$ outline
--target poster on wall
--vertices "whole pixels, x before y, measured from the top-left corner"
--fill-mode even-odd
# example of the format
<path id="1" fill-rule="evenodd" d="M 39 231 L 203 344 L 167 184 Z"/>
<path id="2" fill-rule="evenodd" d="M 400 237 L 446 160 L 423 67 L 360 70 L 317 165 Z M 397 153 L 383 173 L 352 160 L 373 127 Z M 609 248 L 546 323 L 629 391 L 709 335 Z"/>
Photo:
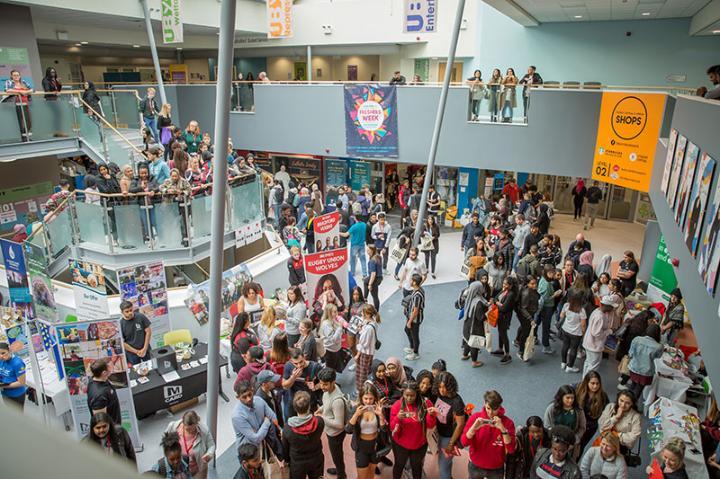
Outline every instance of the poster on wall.
<path id="1" fill-rule="evenodd" d="M 337 306 L 348 304 L 349 297 L 348 274 L 348 250 L 346 248 L 336 250 L 304 255 L 307 282 L 308 300 L 312 310 L 316 312 L 320 311 L 327 300 L 336 299 Z"/>
<path id="2" fill-rule="evenodd" d="M 355 191 L 359 191 L 363 186 L 372 186 L 372 165 L 368 162 L 356 160 L 350 160 L 350 170 L 351 188 Z"/>
<path id="3" fill-rule="evenodd" d="M 720 242 L 718 241 L 720 234 L 720 183 L 719 181 L 713 196 L 708 206 L 706 216 L 703 238 L 699 247 L 698 260 L 698 271 L 704 281 L 707 292 L 714 296 L 716 288 L 717 274 L 720 261 Z"/>
<path id="4" fill-rule="evenodd" d="M 592 179 L 643 192 L 648 192 L 656 148 L 665 107 L 666 95 L 657 93 L 641 93 L 609 92 L 605 91 L 602 95 L 592 173 Z"/>
<path id="5" fill-rule="evenodd" d="M 708 154 L 704 153 L 701 159 L 688 204 L 685 223 L 683 227 L 685 241 L 692 255 L 696 256 L 699 241 L 700 237 L 709 194 L 713 178 L 715 167 L 715 160 L 711 158 Z"/>
<path id="6" fill-rule="evenodd" d="M 5 81 L 10 79 L 10 72 L 15 69 L 20 73 L 23 80 L 28 84 L 30 88 L 34 87 L 28 52 L 27 48 L 4 47 L 0 46 L 0 84 L 3 92 L 5 88 Z"/>
<path id="7" fill-rule="evenodd" d="M 41 220 L 45 213 L 45 202 L 53 194 L 53 186 L 50 181 L 4 189 L 0 189 L 0 234 L 12 233 L 14 225 L 19 224 L 28 225 Z"/>
<path id="8" fill-rule="evenodd" d="M 181 43 L 184 41 L 183 34 L 183 9 L 182 0 L 161 0 L 161 4 L 163 43 L 166 44 Z"/>
<path id="9" fill-rule="evenodd" d="M 268 38 L 289 38 L 293 36 L 293 0 L 267 0 L 267 11 L 268 33 Z"/>
<path id="10" fill-rule="evenodd" d="M 27 263 L 27 269 L 29 280 L 35 315 L 36 317 L 53 323 L 57 321 L 58 316 L 53 287 L 50 276 L 48 274 L 48 263 L 45 251 L 42 247 L 26 241 L 23 245 L 25 252 Z"/>
<path id="11" fill-rule="evenodd" d="M 673 129 L 672 128 L 669 138 L 667 147 L 666 158 L 663 171 L 663 175 L 661 183 L 661 190 L 664 195 L 667 195 L 667 190 L 671 174 L 676 144 L 677 142 L 678 134 L 677 130 Z"/>
<path id="12" fill-rule="evenodd" d="M 71 259 L 69 261 L 69 269 L 71 276 L 76 308 L 76 314 L 79 320 L 105 319 L 109 317 L 109 310 L 105 277 L 104 271 L 102 265 L 86 261 Z"/>
<path id="13" fill-rule="evenodd" d="M 397 91 L 396 86 L 383 86 L 376 84 L 344 85 L 346 141 L 346 151 L 349 156 L 366 157 L 398 157 L 398 138 Z"/>
<path id="14" fill-rule="evenodd" d="M 82 437 L 88 434 L 91 415 L 87 400 L 87 389 L 92 377 L 90 366 L 95 360 L 106 359 L 109 363 L 112 373 L 109 379 L 114 388 L 120 403 L 122 427 L 128 431 L 133 443 L 137 447 L 141 445 L 127 370 L 127 366 L 119 320 L 107 320 L 85 321 L 68 324 L 61 324 L 55 326 L 67 387 L 70 397 L 71 410 L 77 436 Z"/>
<path id="15" fill-rule="evenodd" d="M 308 185 L 314 182 L 319 183 L 321 179 L 321 160 L 316 158 L 308 157 L 275 157 L 278 168 L 285 163 L 287 172 L 296 183 L 302 182 Z"/>
<path id="16" fill-rule="evenodd" d="M 348 65 L 347 68 L 347 80 L 350 81 L 357 81 L 358 79 L 358 65 Z"/>
<path id="17" fill-rule="evenodd" d="M 240 298 L 242 289 L 245 284 L 252 281 L 252 276 L 248 268 L 245 264 L 241 264 L 235 266 L 222 274 L 222 283 L 221 287 L 223 316 L 229 318 L 234 317 L 237 313 L 237 302 Z M 186 298 L 184 302 L 200 325 L 204 325 L 209 319 L 209 280 L 196 285 L 194 284 L 188 286 Z"/>
<path id="18" fill-rule="evenodd" d="M 346 185 L 347 184 L 348 170 L 348 165 L 346 160 L 338 159 L 325 159 L 325 183 L 326 187 Z"/>
<path id="19" fill-rule="evenodd" d="M 404 9 L 403 20 L 403 33 L 433 33 L 437 31 L 437 0 L 403 0 Z"/>
<path id="20" fill-rule="evenodd" d="M 170 331 L 167 285 L 165 270 L 162 262 L 155 262 L 121 269 L 117 271 L 118 284 L 120 289 L 121 300 L 126 300 L 131 302 L 136 310 L 145 315 L 151 321 L 152 335 L 152 349 L 164 345 L 164 334 Z"/>
<path id="21" fill-rule="evenodd" d="M 10 299 L 11 306 L 19 311 L 25 319 L 30 319 L 34 318 L 34 313 L 32 303 L 32 297 L 28 280 L 24 253 L 22 245 L 5 239 L 0 239 L 0 247 L 2 251 Z"/>
<path id="22" fill-rule="evenodd" d="M 674 208 L 678 186 L 683 169 L 685 157 L 685 150 L 687 146 L 687 138 L 680 134 L 675 151 L 675 160 L 674 160 L 668 186 L 667 195 L 666 195 L 670 209 Z"/>
<path id="23" fill-rule="evenodd" d="M 691 190 L 697 168 L 697 162 L 699 154 L 699 149 L 693 143 L 689 142 L 687 147 L 685 163 L 681 177 L 680 184 L 677 195 L 676 204 L 674 209 L 675 215 L 675 222 L 682 228 L 684 223 L 688 200 Z"/>
<path id="24" fill-rule="evenodd" d="M 315 252 L 330 251 L 340 248 L 340 227 L 341 215 L 336 211 L 316 217 L 313 223 L 314 235 L 316 245 Z"/>
<path id="25" fill-rule="evenodd" d="M 670 292 L 677 286 L 677 280 L 675 276 L 674 269 L 670 261 L 671 259 L 663 236 L 661 235 L 652 270 L 647 290 L 648 298 L 651 302 L 662 302 L 668 304 Z"/>

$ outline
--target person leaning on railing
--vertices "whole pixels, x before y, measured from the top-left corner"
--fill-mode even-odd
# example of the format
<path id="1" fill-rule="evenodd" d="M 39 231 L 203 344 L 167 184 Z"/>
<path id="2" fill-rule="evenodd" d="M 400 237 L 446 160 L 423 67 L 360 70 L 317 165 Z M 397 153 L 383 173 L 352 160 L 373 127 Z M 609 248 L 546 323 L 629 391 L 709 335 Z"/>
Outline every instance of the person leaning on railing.
<path id="1" fill-rule="evenodd" d="M 31 120 L 29 106 L 32 99 L 31 95 L 32 89 L 28 83 L 22 78 L 20 72 L 16 70 L 11 70 L 10 75 L 10 79 L 6 80 L 5 85 L 5 93 L 7 96 L 3 97 L 2 102 L 9 101 L 14 101 L 16 106 L 16 111 L 23 143 L 29 141 L 31 134 Z"/>
<path id="2" fill-rule="evenodd" d="M 190 195 L 191 191 L 191 187 L 188 181 L 184 178 L 182 176 L 177 168 L 173 168 L 170 173 L 170 178 L 164 181 L 160 187 L 160 191 L 166 201 L 171 200 L 181 201 L 185 195 Z"/>

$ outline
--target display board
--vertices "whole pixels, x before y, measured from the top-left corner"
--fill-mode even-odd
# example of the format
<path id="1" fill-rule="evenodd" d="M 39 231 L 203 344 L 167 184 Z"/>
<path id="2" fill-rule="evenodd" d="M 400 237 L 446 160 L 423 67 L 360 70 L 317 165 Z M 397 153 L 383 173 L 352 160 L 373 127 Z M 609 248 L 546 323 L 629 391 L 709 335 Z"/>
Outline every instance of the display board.
<path id="1" fill-rule="evenodd" d="M 634 93 L 605 91 L 602 95 L 592 173 L 592 179 L 648 193 L 653 163 L 665 107 L 666 95 L 658 93 Z"/>
<path id="2" fill-rule="evenodd" d="M 21 186 L 0 190 L 0 234 L 9 234 L 13 229 L 14 225 L 19 224 L 28 225 L 41 220 L 45 213 L 44 205 L 46 201 L 53 193 L 53 187 L 52 182 L 48 181 L 34 184 Z"/>
<path id="3" fill-rule="evenodd" d="M 26 267 L 24 251 L 22 245 L 5 239 L 0 239 L 0 247 L 2 252 L 9 292 L 11 306 L 20 311 L 25 319 L 30 319 L 34 317 L 32 302 L 32 297 L 29 286 Z"/>
<path id="4" fill-rule="evenodd" d="M 240 264 L 222 273 L 222 283 L 221 287 L 222 299 L 223 316 L 229 318 L 237 314 L 237 308 L 236 303 L 240 299 L 243 286 L 248 282 L 252 281 L 252 277 L 248 268 L 245 264 Z M 185 303 L 195 319 L 202 325 L 206 323 L 209 319 L 209 281 L 204 282 L 196 285 L 189 285 L 187 291 Z"/>
<path id="5" fill-rule="evenodd" d="M 129 301 L 133 304 L 134 310 L 143 314 L 151 321 L 152 335 L 152 341 L 151 348 L 156 348 L 164 345 L 164 334 L 170 331 L 170 325 L 166 276 L 164 267 L 162 262 L 155 262 L 121 269 L 117 270 L 117 276 L 121 299 Z"/>
<path id="6" fill-rule="evenodd" d="M 322 308 L 323 300 L 322 296 L 335 300 L 339 307 L 349 303 L 348 252 L 347 248 L 304 255 L 304 260 L 307 281 L 308 301 L 314 311 L 318 311 Z"/>
<path id="7" fill-rule="evenodd" d="M 110 314 L 109 310 L 105 274 L 102 265 L 86 261 L 71 259 L 69 261 L 69 269 L 72 279 L 72 285 L 75 299 L 76 313 L 78 319 L 83 320 L 108 319 Z"/>
<path id="8" fill-rule="evenodd" d="M 45 249 L 27 241 L 23 243 L 27 264 L 27 268 L 34 311 L 36 317 L 53 323 L 57 321 L 58 315 L 53 286 L 48 271 L 48 262 Z"/>
<path id="9" fill-rule="evenodd" d="M 325 159 L 325 187 L 346 185 L 348 176 L 348 164 L 347 160 L 341 159 Z"/>
<path id="10" fill-rule="evenodd" d="M 369 162 L 357 160 L 349 160 L 350 168 L 350 185 L 353 191 L 359 191 L 363 186 L 372 186 L 372 166 Z"/>
<path id="11" fill-rule="evenodd" d="M 376 84 L 353 84 L 344 86 L 345 123 L 346 133 L 346 149 L 348 156 L 364 157 L 368 158 L 377 157 L 399 157 L 398 143 L 397 87 L 393 86 L 383 86 Z"/>
<path id="12" fill-rule="evenodd" d="M 663 236 L 661 235 L 652 269 L 647 292 L 649 300 L 653 302 L 662 302 L 667 304 L 671 292 L 677 285 L 677 281 L 672 264 L 670 262 L 670 256 Z"/>

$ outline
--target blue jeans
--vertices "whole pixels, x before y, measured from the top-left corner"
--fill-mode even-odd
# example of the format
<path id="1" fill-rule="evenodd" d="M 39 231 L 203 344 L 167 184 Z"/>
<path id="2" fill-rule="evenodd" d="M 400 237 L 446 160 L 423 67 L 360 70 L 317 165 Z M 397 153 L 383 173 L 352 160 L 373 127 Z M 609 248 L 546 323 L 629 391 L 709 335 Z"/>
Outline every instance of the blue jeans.
<path id="1" fill-rule="evenodd" d="M 156 117 L 147 117 L 143 116 L 144 124 L 149 128 L 156 143 L 160 144 L 160 137 L 159 132 L 157 126 L 157 121 Z"/>
<path id="2" fill-rule="evenodd" d="M 440 436 L 438 445 L 439 449 L 438 454 L 438 463 L 439 475 L 440 479 L 452 479 L 452 466 L 453 456 L 446 457 L 442 450 L 447 447 L 450 442 L 451 438 L 449 437 L 444 437 Z"/>
<path id="3" fill-rule="evenodd" d="M 367 270 L 367 263 L 365 251 L 365 244 L 355 246 L 351 245 L 350 254 L 350 271 L 352 276 L 356 275 L 355 274 L 356 264 L 356 259 L 360 258 L 361 267 L 364 278 L 368 275 Z"/>
<path id="4" fill-rule="evenodd" d="M 512 271 L 515 271 L 518 263 L 521 258 L 520 251 L 520 250 L 516 248 L 515 253 L 513 256 Z"/>
<path id="5" fill-rule="evenodd" d="M 554 314 L 555 310 L 555 306 L 553 305 L 551 306 L 543 306 L 538 315 L 537 320 L 537 324 L 541 327 L 542 335 L 542 345 L 546 348 L 550 347 L 550 331 L 552 318 Z"/>

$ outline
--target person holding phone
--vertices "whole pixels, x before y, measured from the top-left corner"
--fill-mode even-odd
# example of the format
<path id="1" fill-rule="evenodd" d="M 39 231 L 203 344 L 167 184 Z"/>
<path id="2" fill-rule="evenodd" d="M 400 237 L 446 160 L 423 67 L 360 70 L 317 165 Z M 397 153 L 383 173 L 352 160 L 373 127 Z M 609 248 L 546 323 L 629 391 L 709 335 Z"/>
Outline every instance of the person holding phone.
<path id="1" fill-rule="evenodd" d="M 405 464 L 409 461 L 413 479 L 421 479 L 424 461 L 428 446 L 426 435 L 427 431 L 435 427 L 437 410 L 430 401 L 422 398 L 418 390 L 418 384 L 414 381 L 408 381 L 403 384 L 403 396 L 392 405 L 390 419 L 390 426 L 393 442 L 392 448 L 395 461 L 393 468 L 393 479 L 398 479 L 402 477 Z"/>
<path id="2" fill-rule="evenodd" d="M 467 422 L 461 438 L 462 445 L 469 446 L 470 461 L 468 465 L 468 478 L 473 479 L 504 479 L 504 467 L 507 456 L 515 452 L 516 446 L 515 426 L 513 421 L 505 415 L 505 409 L 501 407 L 503 399 L 497 391 L 491 390 L 485 393 L 484 398 L 485 403 L 481 411 L 472 415 Z"/>
<path id="3" fill-rule="evenodd" d="M 382 458 L 376 454 L 386 448 L 388 426 L 377 389 L 371 383 L 365 383 L 360 395 L 360 402 L 345 428 L 346 432 L 351 433 L 352 437 L 351 447 L 355 452 L 355 456 L 358 479 L 371 479 L 375 477 L 375 469 Z"/>
<path id="4" fill-rule="evenodd" d="M 456 378 L 449 372 L 441 372 L 437 377 L 437 398 L 435 404 L 439 411 L 437 426 L 439 439 L 438 464 L 441 479 L 451 479 L 453 458 L 460 455 L 458 445 L 466 422 L 465 409 L 465 404 L 458 392 L 459 387 Z"/>
<path id="5" fill-rule="evenodd" d="M 26 383 L 25 364 L 23 360 L 11 352 L 8 344 L 4 342 L 0 342 L 0 390 L 5 404 L 15 404 L 23 410 L 27 388 Z"/>

